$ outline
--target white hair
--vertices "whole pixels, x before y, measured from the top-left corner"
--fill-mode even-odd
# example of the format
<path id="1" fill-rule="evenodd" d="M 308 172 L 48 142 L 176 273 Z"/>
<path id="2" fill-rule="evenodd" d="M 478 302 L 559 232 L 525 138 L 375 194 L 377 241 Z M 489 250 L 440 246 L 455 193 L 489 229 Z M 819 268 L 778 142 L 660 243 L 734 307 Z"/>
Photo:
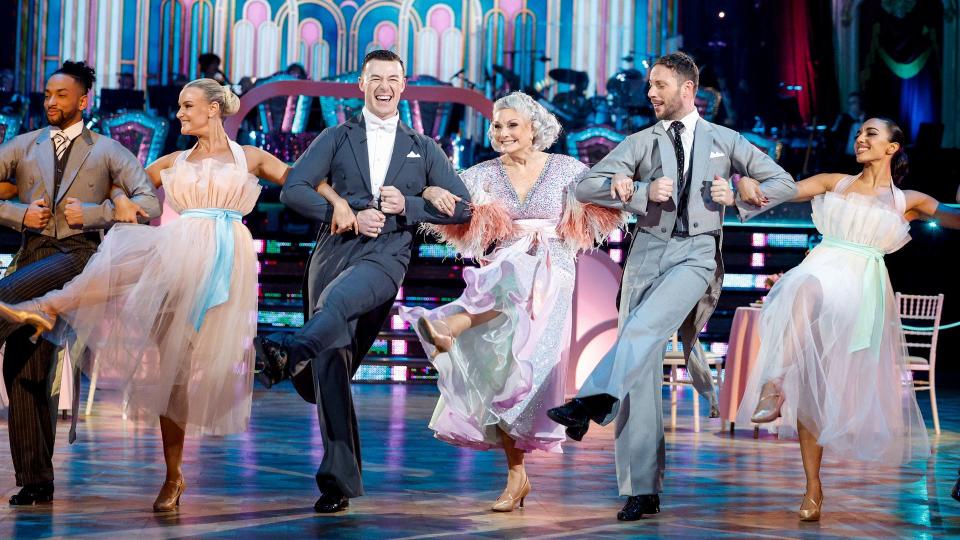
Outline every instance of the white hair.
<path id="1" fill-rule="evenodd" d="M 541 151 L 551 147 L 560 134 L 561 126 L 557 118 L 544 107 L 530 96 L 521 92 L 513 92 L 495 101 L 493 108 L 494 112 L 505 109 L 515 110 L 532 123 L 533 139 L 532 147 L 536 150 Z M 486 133 L 494 149 L 499 151 L 499 147 L 495 141 L 492 122 Z"/>

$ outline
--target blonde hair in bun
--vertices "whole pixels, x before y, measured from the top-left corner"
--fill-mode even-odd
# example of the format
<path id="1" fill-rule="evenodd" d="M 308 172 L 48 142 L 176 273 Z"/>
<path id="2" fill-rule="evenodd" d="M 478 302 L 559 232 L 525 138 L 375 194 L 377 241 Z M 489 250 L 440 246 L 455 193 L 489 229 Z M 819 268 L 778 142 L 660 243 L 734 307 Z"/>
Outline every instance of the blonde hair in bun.
<path id="1" fill-rule="evenodd" d="M 240 109 L 240 99 L 231 89 L 227 84 L 220 87 L 222 90 L 224 103 L 222 107 L 222 116 L 229 116 L 234 114 Z"/>
<path id="2" fill-rule="evenodd" d="M 201 90 L 208 102 L 218 104 L 221 117 L 225 117 L 234 114 L 239 110 L 240 104 L 239 97 L 235 95 L 230 88 L 213 79 L 207 78 L 202 78 L 191 81 L 184 86 L 184 89 L 193 87 Z"/>

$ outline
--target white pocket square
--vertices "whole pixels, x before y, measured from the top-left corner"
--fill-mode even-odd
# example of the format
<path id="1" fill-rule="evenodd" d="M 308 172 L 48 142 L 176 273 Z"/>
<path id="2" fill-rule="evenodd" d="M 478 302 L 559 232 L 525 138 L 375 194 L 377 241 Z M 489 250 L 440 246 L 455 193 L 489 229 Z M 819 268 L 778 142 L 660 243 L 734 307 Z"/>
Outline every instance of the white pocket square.
<path id="1" fill-rule="evenodd" d="M 711 151 L 709 158 L 711 159 L 723 157 L 726 155 L 722 152 L 717 152 Z"/>
<path id="2" fill-rule="evenodd" d="M 415 152 L 413 151 L 412 151 L 405 157 L 410 158 L 420 158 L 421 156 Z"/>

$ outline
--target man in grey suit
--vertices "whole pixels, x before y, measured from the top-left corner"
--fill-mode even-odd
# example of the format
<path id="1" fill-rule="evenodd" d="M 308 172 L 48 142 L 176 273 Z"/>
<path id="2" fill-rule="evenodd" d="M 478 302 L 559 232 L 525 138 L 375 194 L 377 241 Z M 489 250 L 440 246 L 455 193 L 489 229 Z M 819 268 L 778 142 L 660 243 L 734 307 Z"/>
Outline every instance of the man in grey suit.
<path id="1" fill-rule="evenodd" d="M 305 296 L 309 301 L 306 312 L 311 318 L 298 333 L 257 338 L 255 342 L 262 381 L 267 387 L 290 375 L 302 397 L 316 403 L 325 453 L 316 477 L 321 494 L 314 507 L 317 512 L 330 513 L 346 509 L 349 498 L 363 495 L 358 428 L 349 384 L 388 315 L 409 264 L 414 231 L 419 223 L 462 223 L 469 220 L 469 193 L 437 143 L 399 122 L 398 103 L 405 84 L 403 61 L 391 51 L 377 50 L 365 56 L 359 84 L 366 97 L 363 113 L 343 124 L 324 130 L 294 165 L 283 188 L 280 199 L 292 209 L 323 224 L 308 266 Z M 338 194 L 347 200 L 357 217 L 359 233 L 332 234 L 329 225 L 333 208 L 315 190 L 325 177 Z M 436 208 L 421 196 L 427 186 L 439 186 L 462 199 L 452 208 Z"/>
<path id="2" fill-rule="evenodd" d="M 84 127 L 82 113 L 87 105 L 87 95 L 95 79 L 94 71 L 81 62 L 67 62 L 47 80 L 44 104 L 50 126 L 17 137 L 0 147 L 0 182 L 15 179 L 21 201 L 0 201 L 0 224 L 22 232 L 22 243 L 16 272 L 0 280 L 0 300 L 9 303 L 21 302 L 61 287 L 81 271 L 100 243 L 102 230 L 114 222 L 114 207 L 109 197 L 113 184 L 119 185 L 152 218 L 160 215 L 160 205 L 143 168 L 133 155 L 115 140 L 92 133 Z M 30 340 L 30 330 L 0 320 L 0 342 L 6 342 L 3 369 L 5 382 L 10 401 L 8 425 L 12 459 L 20 492 L 9 499 L 11 505 L 30 505 L 52 501 L 54 474 L 52 462 L 58 397 L 52 386 L 59 374 L 54 345 L 44 340 Z"/>
<path id="3" fill-rule="evenodd" d="M 698 335 L 717 305 L 723 276 L 721 250 L 724 207 L 737 204 L 741 219 L 747 219 L 761 210 L 736 199 L 727 179 L 734 171 L 758 180 L 768 201 L 763 211 L 791 198 L 797 191 L 790 175 L 736 132 L 700 119 L 694 105 L 699 70 L 688 55 L 674 52 L 658 59 L 650 72 L 648 97 L 660 122 L 627 138 L 593 168 L 579 183 L 575 193 L 579 200 L 632 212 L 638 220 L 621 284 L 619 333 L 617 342 L 587 378 L 575 399 L 548 412 L 549 417 L 568 427 L 567 434 L 579 441 L 591 420 L 604 425 L 616 418 L 616 463 L 620 495 L 629 496 L 617 519 L 636 520 L 644 514 L 658 513 L 664 471 L 665 451 L 662 418 L 662 366 L 666 343 L 678 329 L 692 377 L 707 398 L 714 393 L 708 368 L 700 355 L 690 354 Z"/>

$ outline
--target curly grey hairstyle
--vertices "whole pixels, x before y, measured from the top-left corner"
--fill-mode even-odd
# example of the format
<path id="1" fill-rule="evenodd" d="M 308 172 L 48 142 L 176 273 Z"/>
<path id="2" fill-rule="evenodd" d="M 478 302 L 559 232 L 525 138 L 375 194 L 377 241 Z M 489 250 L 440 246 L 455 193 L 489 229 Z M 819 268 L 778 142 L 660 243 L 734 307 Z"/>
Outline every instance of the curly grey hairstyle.
<path id="1" fill-rule="evenodd" d="M 532 122 L 532 129 L 534 134 L 532 146 L 535 150 L 542 151 L 553 145 L 560 133 L 561 127 L 556 117 L 530 96 L 521 92 L 513 92 L 495 101 L 493 111 L 507 109 L 513 109 Z M 495 140 L 492 122 L 486 134 L 494 150 L 500 150 Z"/>

